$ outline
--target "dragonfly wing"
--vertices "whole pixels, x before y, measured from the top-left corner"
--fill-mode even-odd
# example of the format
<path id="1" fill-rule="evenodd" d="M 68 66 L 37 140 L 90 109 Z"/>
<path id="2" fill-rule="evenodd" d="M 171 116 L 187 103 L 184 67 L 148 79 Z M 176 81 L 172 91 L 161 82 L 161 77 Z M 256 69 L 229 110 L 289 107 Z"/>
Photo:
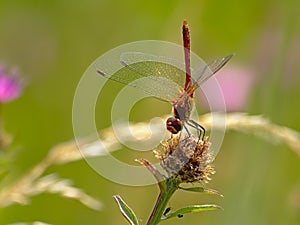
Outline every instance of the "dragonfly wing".
<path id="1" fill-rule="evenodd" d="M 235 54 L 231 54 L 227 56 L 222 58 L 217 59 L 208 64 L 209 68 L 212 72 L 214 74 L 220 70 L 234 55 Z"/>
<path id="2" fill-rule="evenodd" d="M 185 64 L 177 60 L 170 58 L 148 54 L 140 52 L 126 52 L 121 55 L 120 60 L 122 64 L 142 76 L 155 78 L 156 77 L 162 77 L 169 80 L 175 82 L 178 86 L 183 87 L 185 83 Z"/>
<path id="3" fill-rule="evenodd" d="M 179 87 L 176 83 L 172 82 L 170 84 L 170 80 L 166 79 L 162 77 L 153 77 L 150 76 L 137 80 L 132 83 L 134 87 L 135 87 L 141 90 L 149 96 L 150 96 L 166 101 L 171 102 L 176 98 L 177 98 L 179 93 L 182 88 Z"/>
<path id="4" fill-rule="evenodd" d="M 135 87 L 141 90 L 146 94 L 160 99 L 162 100 L 171 102 L 175 98 L 176 98 L 181 88 L 176 83 L 169 80 L 163 77 L 153 76 L 143 76 L 131 68 L 133 68 L 140 67 L 139 63 L 134 64 L 136 65 L 132 65 L 130 69 L 128 67 L 124 67 L 120 69 L 112 75 L 107 74 L 99 69 L 97 69 L 97 73 L 103 77 L 121 83 Z M 147 64 L 146 62 L 142 64 Z"/>
<path id="5" fill-rule="evenodd" d="M 195 77 L 194 79 L 198 86 L 206 81 L 217 72 L 232 58 L 234 54 L 231 54 L 225 57 L 217 59 L 204 66 L 201 70 L 197 72 Z"/>

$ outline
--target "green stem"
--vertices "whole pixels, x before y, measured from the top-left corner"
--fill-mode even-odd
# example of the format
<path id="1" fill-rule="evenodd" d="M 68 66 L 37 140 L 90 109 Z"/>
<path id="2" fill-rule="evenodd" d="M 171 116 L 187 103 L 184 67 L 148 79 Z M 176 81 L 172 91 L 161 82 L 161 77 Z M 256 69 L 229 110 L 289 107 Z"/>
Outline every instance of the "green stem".
<path id="1" fill-rule="evenodd" d="M 177 187 L 176 183 L 172 177 L 163 182 L 166 182 L 166 188 L 165 190 L 161 189 L 155 205 L 153 210 L 148 220 L 146 225 L 157 225 L 161 220 L 161 218 L 170 199 L 174 193 L 177 189 Z"/>

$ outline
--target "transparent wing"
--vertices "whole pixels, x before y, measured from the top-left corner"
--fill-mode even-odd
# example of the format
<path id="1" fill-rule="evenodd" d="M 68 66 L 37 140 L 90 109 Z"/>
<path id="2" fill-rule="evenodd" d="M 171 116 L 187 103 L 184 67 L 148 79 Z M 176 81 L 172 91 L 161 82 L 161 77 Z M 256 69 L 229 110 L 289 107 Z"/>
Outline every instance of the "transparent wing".
<path id="1" fill-rule="evenodd" d="M 223 67 L 234 55 L 235 54 L 231 54 L 227 56 L 222 58 L 219 58 L 209 63 L 209 64 L 204 66 L 201 70 L 197 72 L 195 76 L 193 77 L 196 82 L 195 84 L 194 82 L 194 86 L 199 87 L 199 85 L 200 85 L 206 81 Z"/>
<path id="2" fill-rule="evenodd" d="M 213 74 L 214 74 L 220 70 L 234 55 L 235 54 L 231 54 L 227 56 L 222 58 L 217 59 L 208 64 L 209 67 Z"/>
<path id="3" fill-rule="evenodd" d="M 142 53 L 143 52 L 126 52 L 121 55 L 120 60 L 121 64 L 138 73 L 142 76 L 163 77 L 174 82 L 178 84 L 178 86 L 183 87 L 185 82 L 185 64 L 177 60 L 165 57 Z"/>
<path id="4" fill-rule="evenodd" d="M 104 72 L 99 68 L 97 68 L 97 72 L 102 76 L 108 79 L 112 80 L 135 87 L 140 89 L 151 96 L 167 101 L 171 101 L 178 96 L 179 91 L 181 90 L 185 80 L 185 72 L 178 67 L 172 64 L 179 63 L 169 59 L 165 58 L 147 54 L 134 52 L 129 52 L 121 55 L 121 63 L 125 66 L 119 70 L 115 73 L 111 75 Z M 184 63 L 183 66 L 184 69 Z"/>

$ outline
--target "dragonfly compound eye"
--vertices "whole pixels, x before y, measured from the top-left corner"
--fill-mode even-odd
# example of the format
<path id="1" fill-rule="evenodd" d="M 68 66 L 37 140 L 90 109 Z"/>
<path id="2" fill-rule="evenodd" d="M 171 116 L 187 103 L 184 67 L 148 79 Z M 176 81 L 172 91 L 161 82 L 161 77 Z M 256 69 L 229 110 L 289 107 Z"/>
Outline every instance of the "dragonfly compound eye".
<path id="1" fill-rule="evenodd" d="M 182 122 L 177 118 L 173 117 L 169 117 L 166 122 L 166 126 L 168 131 L 170 131 L 172 134 L 176 134 L 182 130 Z"/>

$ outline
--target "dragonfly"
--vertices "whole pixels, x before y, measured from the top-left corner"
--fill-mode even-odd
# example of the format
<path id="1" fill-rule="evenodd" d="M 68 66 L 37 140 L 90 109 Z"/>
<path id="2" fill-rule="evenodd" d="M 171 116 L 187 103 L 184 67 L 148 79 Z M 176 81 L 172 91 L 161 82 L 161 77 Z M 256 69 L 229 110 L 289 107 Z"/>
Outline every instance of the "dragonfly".
<path id="1" fill-rule="evenodd" d="M 106 74 L 101 68 L 97 68 L 97 73 L 101 76 L 111 80 L 138 88 L 150 95 L 164 101 L 170 102 L 173 107 L 173 115 L 166 120 L 166 129 L 173 134 L 178 134 L 184 128 L 190 137 L 191 134 L 186 125 L 187 125 L 195 129 L 199 132 L 199 138 L 203 140 L 206 131 L 204 127 L 190 118 L 191 113 L 194 105 L 194 93 L 197 88 L 217 72 L 232 58 L 233 54 L 215 60 L 203 66 L 200 70 L 196 71 L 195 75 L 191 77 L 192 71 L 190 57 L 190 39 L 189 28 L 185 19 L 182 28 L 184 55 L 184 63 L 178 61 L 170 58 L 139 52 L 123 52 L 120 57 L 120 63 L 124 66 L 114 74 Z M 140 79 L 145 79 L 144 82 L 133 82 Z"/>

